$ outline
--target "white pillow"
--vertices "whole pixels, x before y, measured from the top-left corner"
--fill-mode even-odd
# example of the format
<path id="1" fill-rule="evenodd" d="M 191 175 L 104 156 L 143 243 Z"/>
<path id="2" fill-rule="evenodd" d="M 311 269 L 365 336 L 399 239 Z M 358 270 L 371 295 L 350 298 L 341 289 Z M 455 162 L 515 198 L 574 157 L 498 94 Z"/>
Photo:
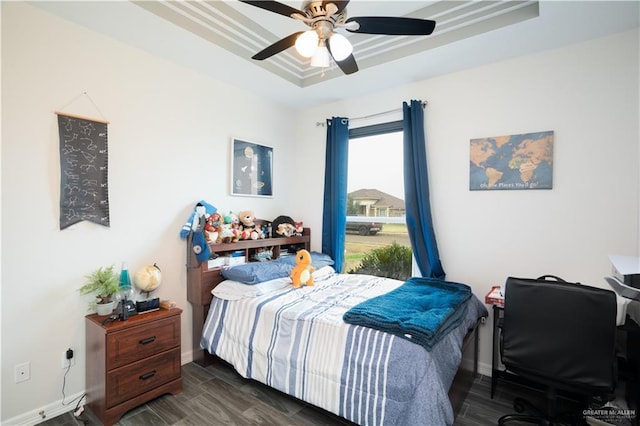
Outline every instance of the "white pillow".
<path id="1" fill-rule="evenodd" d="M 335 274 L 335 269 L 331 266 L 327 265 L 320 268 L 313 272 L 312 276 L 313 274 L 314 281 L 321 281 Z"/>
<path id="2" fill-rule="evenodd" d="M 225 300 L 238 300 L 244 298 L 251 298 L 256 297 L 279 290 L 291 286 L 291 279 L 288 277 L 274 279 L 257 284 L 245 284 L 238 281 L 230 280 L 225 280 L 216 286 L 211 292 L 217 298 Z M 334 267 L 329 266 L 325 266 L 313 272 L 314 280 L 321 281 L 329 277 L 335 273 Z"/>
<path id="3" fill-rule="evenodd" d="M 257 297 L 267 293 L 282 289 L 291 285 L 291 280 L 287 277 L 285 278 L 279 278 L 257 284 L 250 285 L 231 280 L 226 280 L 217 285 L 212 291 L 212 293 L 215 297 L 226 300 L 237 300 L 243 298 Z"/>

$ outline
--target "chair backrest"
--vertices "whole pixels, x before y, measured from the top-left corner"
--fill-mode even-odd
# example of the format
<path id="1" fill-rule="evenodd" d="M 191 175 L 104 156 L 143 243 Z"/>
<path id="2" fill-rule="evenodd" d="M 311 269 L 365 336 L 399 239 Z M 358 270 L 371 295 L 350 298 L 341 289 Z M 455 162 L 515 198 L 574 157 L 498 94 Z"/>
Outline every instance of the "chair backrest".
<path id="1" fill-rule="evenodd" d="M 611 391 L 615 385 L 616 377 L 615 340 L 617 307 L 615 293 L 609 290 L 577 284 L 548 281 L 525 280 L 510 277 L 506 283 L 503 327 L 502 334 L 502 361 L 507 369 L 519 374 L 543 381 L 558 388 L 585 393 Z"/>

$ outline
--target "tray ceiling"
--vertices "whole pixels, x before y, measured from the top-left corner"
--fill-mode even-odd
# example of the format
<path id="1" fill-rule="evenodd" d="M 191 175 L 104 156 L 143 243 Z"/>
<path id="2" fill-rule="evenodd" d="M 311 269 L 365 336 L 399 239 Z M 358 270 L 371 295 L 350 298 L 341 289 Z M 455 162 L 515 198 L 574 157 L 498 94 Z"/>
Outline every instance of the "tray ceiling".
<path id="1" fill-rule="evenodd" d="M 301 22 L 233 0 L 185 1 L 53 1 L 28 1 L 33 6 L 155 56 L 291 108 L 307 107 L 391 89 L 438 76 L 627 31 L 638 27 L 640 19 L 640 1 L 571 1 L 549 0 L 529 1 L 439 1 L 351 0 L 347 8 L 348 16 L 410 16 L 437 20 L 436 29 L 432 35 L 415 37 L 379 36 L 348 33 L 360 71 L 346 76 L 335 66 L 324 69 L 313 68 L 291 48 L 264 61 L 254 61 L 250 57 L 278 39 L 308 28 Z M 301 8 L 301 1 L 282 1 L 295 8 Z"/>
<path id="2" fill-rule="evenodd" d="M 181 28 L 246 60 L 255 62 L 258 66 L 300 87 L 305 87 L 344 75 L 333 63 L 329 68 L 314 68 L 309 65 L 309 60 L 302 57 L 292 48 L 263 61 L 253 61 L 250 57 L 267 46 L 292 33 L 309 29 L 304 23 L 238 2 L 208 1 L 133 1 L 136 5 Z M 354 47 L 354 55 L 361 70 L 379 65 L 497 29 L 525 20 L 539 17 L 538 1 L 475 1 L 393 2 L 392 10 L 384 10 L 385 2 L 362 2 L 352 1 L 347 8 L 347 16 L 403 16 L 435 20 L 437 24 L 434 33 L 429 36 L 398 36 L 355 34 L 342 31 Z M 284 2 L 298 9 L 300 5 L 293 2 Z"/>

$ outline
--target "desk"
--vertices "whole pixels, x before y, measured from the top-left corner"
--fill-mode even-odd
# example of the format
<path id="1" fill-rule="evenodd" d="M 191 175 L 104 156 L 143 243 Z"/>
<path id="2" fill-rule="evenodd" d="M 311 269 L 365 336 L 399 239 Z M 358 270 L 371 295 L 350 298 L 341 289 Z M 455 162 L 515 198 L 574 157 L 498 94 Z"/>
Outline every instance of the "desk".
<path id="1" fill-rule="evenodd" d="M 625 383 L 625 398 L 629 408 L 638 412 L 640 405 L 640 328 L 635 317 L 630 316 L 630 312 L 626 310 L 624 320 L 619 322 L 618 327 L 619 379 Z M 533 383 L 515 374 L 506 371 L 500 363 L 500 323 L 503 317 L 504 308 L 497 304 L 493 304 L 493 334 L 492 341 L 493 345 L 492 364 L 491 397 L 493 399 L 497 385 L 500 380 L 529 386 L 535 388 L 540 388 Z M 636 417 L 634 425 L 639 423 Z"/>

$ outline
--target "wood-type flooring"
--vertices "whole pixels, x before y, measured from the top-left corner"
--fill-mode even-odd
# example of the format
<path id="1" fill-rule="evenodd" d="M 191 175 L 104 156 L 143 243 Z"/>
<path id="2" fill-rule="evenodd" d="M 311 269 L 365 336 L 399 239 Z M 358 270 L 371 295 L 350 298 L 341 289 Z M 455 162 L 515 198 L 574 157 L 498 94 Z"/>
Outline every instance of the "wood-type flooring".
<path id="1" fill-rule="evenodd" d="M 116 425 L 123 426 L 143 426 L 156 425 L 160 426 L 249 425 L 307 426 L 322 425 L 353 425 L 346 420 L 293 398 L 254 381 L 242 378 L 228 364 L 218 363 L 204 368 L 194 363 L 182 365 L 183 392 L 176 396 L 164 395 L 126 413 Z M 515 396 L 524 396 L 534 401 L 540 401 L 541 393 L 500 382 L 494 398 L 490 398 L 490 377 L 479 375 L 473 379 L 469 388 L 451 389 L 457 401 L 455 426 L 496 425 L 499 416 L 513 412 L 513 400 Z M 51 419 L 45 419 L 41 424 L 47 426 L 101 425 L 100 421 L 87 408 L 79 420 L 71 411 Z"/>

